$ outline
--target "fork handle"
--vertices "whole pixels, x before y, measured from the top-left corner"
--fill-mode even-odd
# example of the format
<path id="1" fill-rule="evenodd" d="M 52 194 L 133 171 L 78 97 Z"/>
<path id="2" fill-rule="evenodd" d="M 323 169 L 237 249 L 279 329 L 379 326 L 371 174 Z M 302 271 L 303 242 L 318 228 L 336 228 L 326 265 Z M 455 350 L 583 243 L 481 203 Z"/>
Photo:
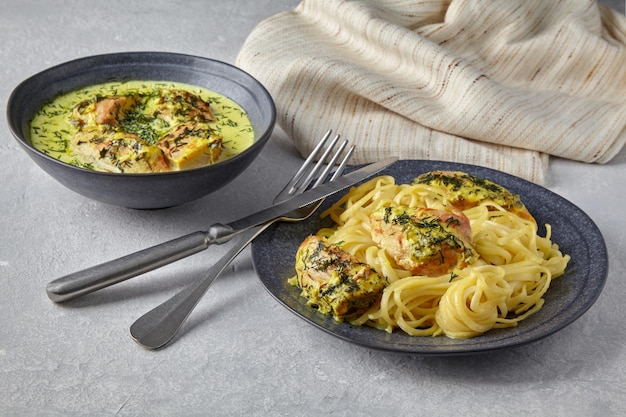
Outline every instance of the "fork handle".
<path id="1" fill-rule="evenodd" d="M 158 349 L 166 345 L 176 334 L 192 311 L 211 285 L 215 279 L 250 242 L 270 226 L 274 222 L 269 222 L 266 224 L 245 230 L 226 254 L 219 259 L 209 270 L 205 277 L 189 285 L 167 300 L 142 316 L 133 323 L 130 328 L 131 337 L 140 345 L 149 349 Z"/>
<path id="2" fill-rule="evenodd" d="M 47 295 L 53 302 L 62 302 L 70 300 L 120 282 L 171 263 L 206 249 L 214 240 L 208 237 L 207 232 L 198 231 L 167 242 L 162 243 L 135 253 L 73 273 L 51 281 L 46 288 Z"/>

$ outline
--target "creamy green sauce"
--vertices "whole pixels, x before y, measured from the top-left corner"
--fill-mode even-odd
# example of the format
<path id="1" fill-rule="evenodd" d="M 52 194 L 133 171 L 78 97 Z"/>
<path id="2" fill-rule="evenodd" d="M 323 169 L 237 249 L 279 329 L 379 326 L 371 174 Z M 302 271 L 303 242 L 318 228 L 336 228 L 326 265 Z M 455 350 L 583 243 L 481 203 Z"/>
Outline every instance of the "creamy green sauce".
<path id="1" fill-rule="evenodd" d="M 44 153 L 65 163 L 89 169 L 96 169 L 92 166 L 80 161 L 71 144 L 72 137 L 77 133 L 78 129 L 74 124 L 70 123 L 69 118 L 73 108 L 83 101 L 99 97 L 120 96 L 136 94 L 149 94 L 162 89 L 175 89 L 184 90 L 199 96 L 210 105 L 211 110 L 217 121 L 210 124 L 216 135 L 223 137 L 223 150 L 218 161 L 225 160 L 241 152 L 253 144 L 254 138 L 254 133 L 252 125 L 244 109 L 232 100 L 214 91 L 183 83 L 152 81 L 128 81 L 126 82 L 112 82 L 89 86 L 59 96 L 39 110 L 31 122 L 30 130 L 32 143 L 34 147 Z"/>

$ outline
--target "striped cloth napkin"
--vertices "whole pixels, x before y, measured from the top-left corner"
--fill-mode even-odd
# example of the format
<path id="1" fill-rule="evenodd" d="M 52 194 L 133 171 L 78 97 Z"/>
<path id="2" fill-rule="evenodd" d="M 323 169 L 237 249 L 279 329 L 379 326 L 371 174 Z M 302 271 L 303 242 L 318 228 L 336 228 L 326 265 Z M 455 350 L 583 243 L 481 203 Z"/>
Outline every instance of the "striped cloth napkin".
<path id="1" fill-rule="evenodd" d="M 276 102 L 280 127 L 293 139 L 300 153 L 306 155 L 329 127 L 358 144 L 354 163 L 366 163 L 392 155 L 407 159 L 426 159 L 470 163 L 505 171 L 540 184 L 544 184 L 550 155 L 591 163 L 607 163 L 626 143 L 626 17 L 591 0 L 422 0 L 305 0 L 293 11 L 278 14 L 260 23 L 249 35 L 237 57 L 237 65 L 259 79 L 267 87 Z"/>

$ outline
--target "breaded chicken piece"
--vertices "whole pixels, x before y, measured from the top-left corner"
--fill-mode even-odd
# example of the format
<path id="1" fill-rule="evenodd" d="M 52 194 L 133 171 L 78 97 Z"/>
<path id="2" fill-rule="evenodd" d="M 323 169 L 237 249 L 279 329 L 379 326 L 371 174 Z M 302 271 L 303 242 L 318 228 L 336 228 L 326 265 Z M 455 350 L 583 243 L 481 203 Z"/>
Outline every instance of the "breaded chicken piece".
<path id="1" fill-rule="evenodd" d="M 415 275 L 437 276 L 450 272 L 454 267 L 463 268 L 477 259 L 477 254 L 472 245 L 472 235 L 469 219 L 460 211 L 451 212 L 426 208 L 413 208 L 406 206 L 395 206 L 393 207 L 382 207 L 370 214 L 370 221 L 373 240 L 391 256 L 399 266 Z"/>
<path id="2" fill-rule="evenodd" d="M 176 171 L 184 169 L 190 169 L 208 165 L 217 162 L 223 150 L 223 143 L 221 137 L 214 135 L 212 130 L 206 126 L 203 127 L 193 123 L 187 123 L 178 126 L 170 133 L 161 139 L 158 145 L 165 157 L 171 170 Z"/>
<path id="3" fill-rule="evenodd" d="M 107 172 L 130 173 L 161 172 L 168 171 L 169 169 L 161 151 L 155 146 L 149 145 L 135 135 L 121 132 L 114 133 L 101 129 L 93 128 L 78 132 L 73 139 L 75 148 L 83 163 L 93 165 Z"/>
<path id="4" fill-rule="evenodd" d="M 173 89 L 162 90 L 155 103 L 153 103 L 154 109 L 153 115 L 166 121 L 171 124 L 177 124 L 183 121 L 190 121 L 204 123 L 214 122 L 216 119 L 212 112 L 208 103 L 203 100 L 200 96 L 183 90 Z"/>
<path id="5" fill-rule="evenodd" d="M 359 261 L 353 256 L 335 245 L 330 244 L 320 236 L 313 235 L 306 238 L 299 247 L 296 256 L 296 275 L 298 286 L 303 290 L 301 295 L 309 299 L 308 304 L 323 313 L 332 315 L 340 319 L 347 315 L 365 310 L 379 300 L 383 290 L 388 284 L 387 279 L 375 271 L 368 265 Z"/>
<path id="6" fill-rule="evenodd" d="M 119 97 L 110 97 L 101 99 L 95 103 L 95 119 L 97 123 L 101 124 L 118 125 L 120 120 L 122 120 L 125 116 L 137 103 L 137 97 L 133 96 L 123 96 Z"/>
<path id="7" fill-rule="evenodd" d="M 512 193 L 505 188 L 488 180 L 473 176 L 464 172 L 450 171 L 433 171 L 421 175 L 413 180 L 412 184 L 424 184 L 441 188 L 445 190 L 450 198 L 451 203 L 460 210 L 464 210 L 478 205 L 482 202 L 488 200 L 492 201 L 508 211 L 517 214 L 519 217 L 536 222 L 523 203 L 518 195 Z"/>
<path id="8" fill-rule="evenodd" d="M 137 96 L 116 96 L 82 101 L 72 109 L 69 119 L 72 124 L 80 128 L 101 125 L 117 126 L 127 113 L 132 110 L 137 103 Z"/>

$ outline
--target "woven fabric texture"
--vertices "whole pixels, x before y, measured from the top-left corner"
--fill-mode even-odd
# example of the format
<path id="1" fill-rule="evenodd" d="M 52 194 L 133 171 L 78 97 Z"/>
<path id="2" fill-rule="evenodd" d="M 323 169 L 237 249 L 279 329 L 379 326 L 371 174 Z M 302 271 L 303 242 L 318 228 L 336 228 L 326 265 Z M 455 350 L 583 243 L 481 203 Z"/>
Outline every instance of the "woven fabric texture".
<path id="1" fill-rule="evenodd" d="M 264 83 L 276 102 L 279 124 L 306 156 L 321 136 L 330 128 L 357 144 L 354 163 L 365 163 L 393 155 L 405 159 L 445 160 L 491 167 L 542 184 L 545 180 L 550 155 L 591 163 L 606 163 L 621 150 L 626 140 L 626 17 L 591 0 L 455 0 L 449 1 L 384 0 L 305 0 L 293 11 L 278 14 L 260 23 L 249 35 L 238 56 L 236 64 Z"/>

